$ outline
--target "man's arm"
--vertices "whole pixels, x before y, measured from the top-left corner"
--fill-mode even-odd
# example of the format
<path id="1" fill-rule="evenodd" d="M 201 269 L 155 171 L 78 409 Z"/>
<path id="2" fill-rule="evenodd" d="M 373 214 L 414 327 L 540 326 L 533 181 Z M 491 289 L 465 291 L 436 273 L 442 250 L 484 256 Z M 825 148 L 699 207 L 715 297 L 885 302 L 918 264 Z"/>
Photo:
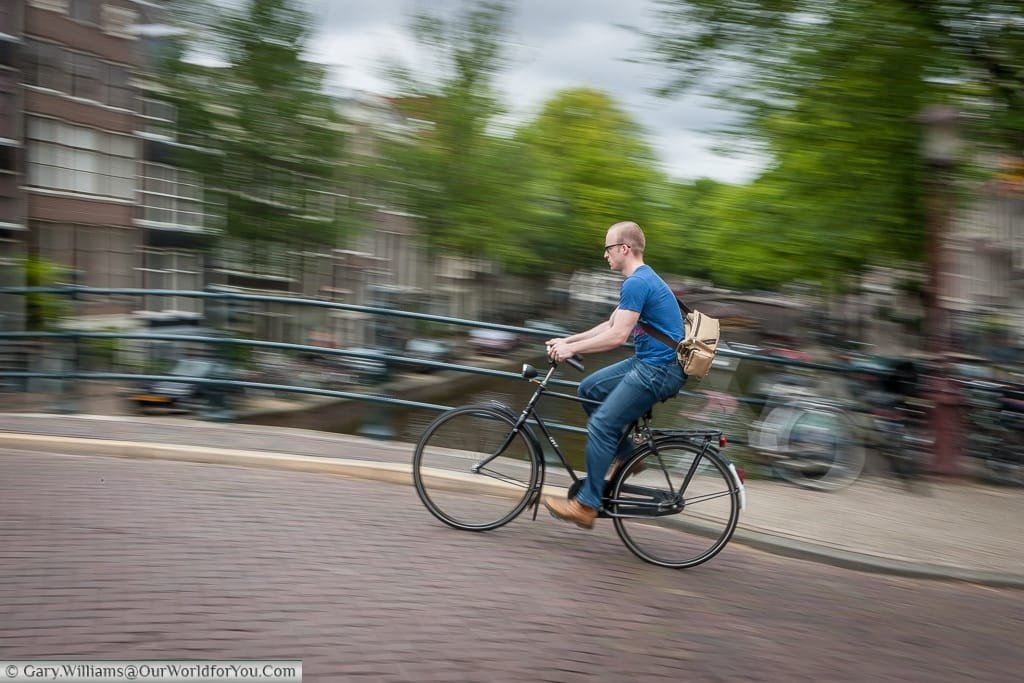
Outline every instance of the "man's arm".
<path id="1" fill-rule="evenodd" d="M 595 353 L 614 349 L 624 344 L 635 327 L 639 318 L 639 312 L 616 308 L 608 320 L 585 332 L 562 339 L 553 339 L 548 342 L 548 354 L 557 360 L 562 361 L 576 354 Z"/>

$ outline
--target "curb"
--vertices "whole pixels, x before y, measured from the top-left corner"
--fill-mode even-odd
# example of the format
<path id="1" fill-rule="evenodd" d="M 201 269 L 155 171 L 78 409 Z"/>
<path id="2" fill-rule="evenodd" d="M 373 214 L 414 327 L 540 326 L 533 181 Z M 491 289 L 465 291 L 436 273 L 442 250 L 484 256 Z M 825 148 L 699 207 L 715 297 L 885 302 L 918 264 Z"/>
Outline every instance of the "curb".
<path id="1" fill-rule="evenodd" d="M 964 582 L 1000 588 L 1024 589 L 1024 575 L 1016 575 L 949 565 L 919 562 L 888 556 L 848 550 L 810 542 L 765 530 L 743 527 L 741 522 L 734 534 L 732 541 L 766 552 L 795 559 L 806 560 L 852 570 L 921 579 Z"/>
<path id="2" fill-rule="evenodd" d="M 0 447 L 58 455 L 87 455 L 136 459 L 153 459 L 228 466 L 251 467 L 322 473 L 338 476 L 412 486 L 411 464 L 382 462 L 246 450 L 185 446 L 132 441 L 77 437 L 50 436 L 16 433 L 0 433 Z M 957 581 L 1002 588 L 1024 589 L 1024 576 L 946 565 L 919 562 L 887 556 L 847 550 L 811 542 L 769 530 L 743 526 L 742 520 L 731 540 L 746 546 L 778 555 L 861 571 L 922 579 Z"/>

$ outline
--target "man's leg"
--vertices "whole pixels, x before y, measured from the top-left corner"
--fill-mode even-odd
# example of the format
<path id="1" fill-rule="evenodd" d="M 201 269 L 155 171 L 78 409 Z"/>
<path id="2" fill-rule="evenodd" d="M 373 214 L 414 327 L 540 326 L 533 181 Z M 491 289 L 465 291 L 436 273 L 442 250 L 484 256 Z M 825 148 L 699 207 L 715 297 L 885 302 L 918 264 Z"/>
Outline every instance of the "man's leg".
<path id="1" fill-rule="evenodd" d="M 603 403 L 607 397 L 619 384 L 627 373 L 634 367 L 633 358 L 628 358 L 600 369 L 589 375 L 581 382 L 578 388 L 578 395 L 583 398 Z M 623 428 L 615 457 L 623 459 L 632 451 L 632 446 Z M 592 403 L 582 403 L 583 407 L 589 418 L 600 406 Z"/>
<path id="2" fill-rule="evenodd" d="M 610 463 L 621 445 L 621 437 L 625 428 L 644 413 L 657 401 L 677 393 L 682 383 L 682 374 L 677 365 L 653 366 L 629 358 L 621 368 L 619 363 L 608 367 L 609 372 L 599 375 L 585 388 L 581 382 L 581 395 L 597 396 L 602 388 L 610 388 L 601 405 L 590 411 L 586 452 L 587 478 L 576 498 L 569 500 L 544 497 L 543 504 L 554 516 L 587 529 L 592 527 L 603 498 L 604 478 Z M 622 368 L 628 368 L 625 373 L 621 373 Z"/>
<path id="3" fill-rule="evenodd" d="M 652 385 L 652 367 L 633 360 L 631 369 L 625 373 L 600 406 L 591 414 L 587 427 L 588 435 L 586 451 L 587 480 L 577 496 L 579 502 L 591 508 L 600 509 L 603 495 L 605 476 L 613 458 L 623 450 L 628 451 L 630 446 L 622 442 L 623 433 L 628 426 L 646 412 L 659 398 L 657 391 Z"/>

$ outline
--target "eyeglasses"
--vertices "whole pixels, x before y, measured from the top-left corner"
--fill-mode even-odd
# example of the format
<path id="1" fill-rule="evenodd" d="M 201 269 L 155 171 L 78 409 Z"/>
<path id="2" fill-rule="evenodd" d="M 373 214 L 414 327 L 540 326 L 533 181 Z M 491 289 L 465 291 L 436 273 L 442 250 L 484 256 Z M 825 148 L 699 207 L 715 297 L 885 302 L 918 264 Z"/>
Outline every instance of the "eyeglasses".
<path id="1" fill-rule="evenodd" d="M 607 255 L 609 250 L 614 247 L 621 246 L 625 246 L 628 248 L 630 245 L 626 243 L 615 243 L 617 244 L 606 245 L 604 248 L 604 254 Z"/>

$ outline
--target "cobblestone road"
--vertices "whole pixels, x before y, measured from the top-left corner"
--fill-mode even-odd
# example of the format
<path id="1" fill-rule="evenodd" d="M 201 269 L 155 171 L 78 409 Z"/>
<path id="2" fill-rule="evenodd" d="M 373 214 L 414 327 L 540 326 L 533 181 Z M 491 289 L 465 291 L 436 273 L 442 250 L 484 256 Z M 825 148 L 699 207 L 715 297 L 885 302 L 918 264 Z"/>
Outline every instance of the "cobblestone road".
<path id="1" fill-rule="evenodd" d="M 1020 662 L 1019 634 L 1024 626 L 1024 592 L 866 574 L 764 554 L 735 544 L 703 567 L 678 573 L 644 564 L 627 552 L 608 523 L 589 534 L 542 517 L 535 522 L 522 518 L 499 532 L 474 534 L 447 529 L 428 515 L 410 487 L 297 472 L 5 451 L 0 454 L 0 648 L 4 658 L 167 659 L 303 659 L 305 680 L 458 681 L 738 681 L 1017 680 Z"/>

